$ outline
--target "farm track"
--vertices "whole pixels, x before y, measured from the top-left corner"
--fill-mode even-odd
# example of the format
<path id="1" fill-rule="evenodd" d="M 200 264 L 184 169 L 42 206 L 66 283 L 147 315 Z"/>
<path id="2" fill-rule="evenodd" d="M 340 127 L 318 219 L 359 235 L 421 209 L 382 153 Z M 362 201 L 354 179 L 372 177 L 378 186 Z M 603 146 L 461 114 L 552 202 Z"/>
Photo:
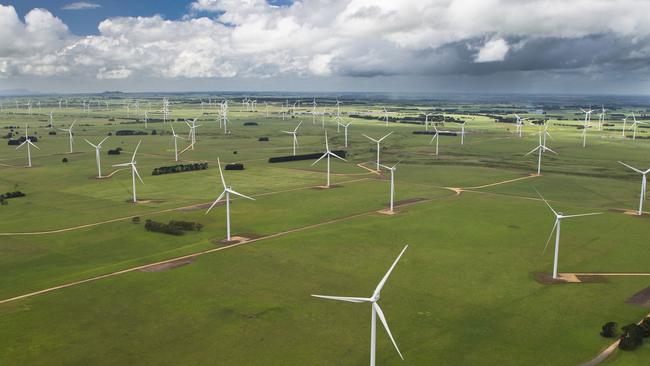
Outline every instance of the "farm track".
<path id="1" fill-rule="evenodd" d="M 353 219 L 377 214 L 377 210 L 372 210 L 342 217 L 326 221 L 297 228 L 291 229 L 261 237 L 198 252 L 147 264 L 121 270 L 63 284 L 1 300 L 0 304 L 4 304 L 74 286 L 120 275 L 149 268 L 163 265 L 174 262 L 196 258 L 208 254 L 221 251 L 243 245 L 283 236 L 294 233 L 308 230 Z M 418 201 L 408 202 L 401 205 L 397 205 L 397 207 L 404 207 L 456 197 L 456 195 L 437 197 Z M 365 180 L 370 178 L 364 178 L 359 180 Z"/>
<path id="2" fill-rule="evenodd" d="M 36 235 L 54 234 L 71 231 L 117 222 L 131 219 L 135 217 L 143 216 L 156 215 L 169 212 L 194 209 L 199 209 L 203 206 L 211 204 L 212 200 L 208 202 L 195 204 L 184 206 L 171 208 L 152 212 L 148 212 L 122 217 L 86 224 L 76 226 L 67 228 L 49 230 L 33 232 L 18 232 L 0 233 L 0 236 L 13 236 Z M 320 186 L 308 186 L 270 192 L 261 193 L 256 195 L 252 195 L 252 197 L 261 197 L 271 195 L 316 188 Z M 372 178 L 361 178 L 340 182 L 337 184 L 342 184 L 353 183 L 370 179 Z M 232 198 L 235 200 L 239 198 Z"/>

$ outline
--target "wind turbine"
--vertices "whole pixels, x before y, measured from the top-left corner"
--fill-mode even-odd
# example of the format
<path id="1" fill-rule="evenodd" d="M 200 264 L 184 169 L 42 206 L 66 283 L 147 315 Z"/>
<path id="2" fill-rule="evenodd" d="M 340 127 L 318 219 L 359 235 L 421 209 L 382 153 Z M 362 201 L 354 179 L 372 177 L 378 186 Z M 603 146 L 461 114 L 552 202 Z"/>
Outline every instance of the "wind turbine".
<path id="1" fill-rule="evenodd" d="M 540 197 L 554 214 L 556 218 L 555 223 L 551 232 L 548 238 L 543 253 L 545 251 L 552 237 L 553 232 L 555 231 L 556 235 L 554 257 L 553 275 L 553 279 L 558 279 L 558 264 L 559 250 L 560 236 L 561 220 L 567 218 L 571 218 L 585 216 L 597 215 L 602 213 L 591 213 L 572 215 L 565 215 L 561 212 L 556 212 L 547 201 L 543 198 L 539 192 L 537 192 Z"/>
<path id="2" fill-rule="evenodd" d="M 145 109 L 144 114 L 144 120 L 145 128 L 148 128 L 147 124 L 148 122 L 148 113 Z"/>
<path id="3" fill-rule="evenodd" d="M 27 130 L 27 125 L 26 123 L 25 130 L 25 141 L 19 145 L 16 149 L 16 150 L 23 146 L 23 145 L 27 145 L 28 165 L 28 167 L 32 167 L 31 160 L 31 154 L 30 145 L 40 150 L 34 143 L 32 143 Z"/>
<path id="4" fill-rule="evenodd" d="M 428 120 L 429 116 L 433 116 L 433 113 L 427 113 L 429 114 L 425 114 L 425 131 L 428 131 L 428 127 L 429 123 Z"/>
<path id="5" fill-rule="evenodd" d="M 317 102 L 316 104 L 315 98 L 313 98 L 312 105 L 312 123 L 314 126 L 315 122 L 316 110 Z"/>
<path id="6" fill-rule="evenodd" d="M 604 109 L 604 105 L 601 105 L 601 109 L 602 109 L 601 113 L 599 115 L 599 131 L 602 131 L 602 126 L 605 120 L 605 115 L 606 109 Z"/>
<path id="7" fill-rule="evenodd" d="M 517 120 L 516 125 L 516 132 L 518 135 L 518 137 L 522 137 L 523 123 L 526 119 L 527 118 L 521 118 L 518 114 L 514 114 Z"/>
<path id="8" fill-rule="evenodd" d="M 98 171 L 98 175 L 97 178 L 102 178 L 101 172 L 100 155 L 100 151 L 102 143 L 108 139 L 108 135 L 96 145 L 92 144 L 91 142 L 86 139 L 84 139 L 87 143 L 95 148 L 96 154 L 96 162 Z"/>
<path id="9" fill-rule="evenodd" d="M 623 139 L 625 139 L 626 122 L 628 117 L 629 116 L 627 116 L 622 119 L 623 123 L 622 134 Z"/>
<path id="10" fill-rule="evenodd" d="M 113 165 L 113 167 L 130 167 L 132 174 L 133 203 L 137 203 L 136 190 L 136 182 L 135 177 L 136 179 L 136 175 L 143 185 L 144 183 L 142 179 L 137 170 L 136 166 L 137 162 L 136 163 L 135 159 L 136 154 L 141 142 L 140 140 L 137 145 L 133 153 L 131 161 L 127 163 L 117 164 Z"/>
<path id="11" fill-rule="evenodd" d="M 557 154 L 556 152 L 549 148 L 545 146 L 545 141 L 542 140 L 542 135 L 547 133 L 544 129 L 544 132 L 540 131 L 539 138 L 539 145 L 526 154 L 524 155 L 527 156 L 531 154 L 536 151 L 538 152 L 538 157 L 537 176 L 541 175 L 541 166 L 542 154 L 547 151 L 549 151 L 555 154 Z"/>
<path id="12" fill-rule="evenodd" d="M 375 366 L 376 352 L 376 317 L 378 316 L 400 357 L 403 361 L 403 357 L 390 331 L 384 314 L 377 302 L 380 298 L 381 292 L 382 289 L 396 265 L 408 247 L 407 244 L 400 253 L 387 272 L 376 287 L 371 297 L 367 298 L 361 297 L 343 297 L 339 296 L 317 295 L 312 294 L 311 296 L 319 298 L 356 303 L 371 303 L 371 334 L 370 357 L 370 366 Z"/>
<path id="13" fill-rule="evenodd" d="M 461 142 L 460 144 L 461 146 L 464 145 L 465 126 L 466 122 L 466 121 L 461 124 Z M 521 129 L 520 132 L 521 134 Z"/>
<path id="14" fill-rule="evenodd" d="M 69 141 L 70 153 L 73 153 L 73 138 L 72 127 L 76 121 L 75 119 L 67 129 L 61 128 L 59 128 L 59 130 L 68 132 L 69 136 Z"/>
<path id="15" fill-rule="evenodd" d="M 184 138 L 176 134 L 173 128 L 173 126 L 170 122 L 170 126 L 172 130 L 173 140 L 174 144 L 175 156 L 175 160 L 177 163 L 179 154 L 178 152 L 177 139 L 184 139 Z"/>
<path id="16" fill-rule="evenodd" d="M 344 137 L 345 145 L 344 145 L 347 149 L 348 145 L 348 127 L 350 126 L 351 122 L 344 124 L 340 122 L 337 122 L 337 126 L 342 126 L 344 129 Z"/>
<path id="17" fill-rule="evenodd" d="M 435 133 L 430 142 L 431 145 L 435 139 L 436 143 L 435 155 L 438 155 L 439 141 L 439 132 L 434 123 L 432 125 L 435 131 Z"/>
<path id="18" fill-rule="evenodd" d="M 634 113 L 632 112 L 631 114 L 633 118 L 633 124 L 632 122 L 633 132 L 633 140 L 637 139 L 636 138 L 637 126 L 639 124 L 646 124 L 643 122 L 638 122 L 635 117 Z"/>
<path id="19" fill-rule="evenodd" d="M 330 151 L 328 142 L 327 131 L 325 131 L 325 138 L 326 152 L 319 158 L 313 163 L 310 165 L 314 165 L 324 158 L 327 157 L 327 183 L 326 187 L 329 188 L 330 186 L 330 156 L 336 157 L 337 158 L 343 161 L 348 161 L 343 158 L 340 157 L 334 153 Z"/>
<path id="20" fill-rule="evenodd" d="M 49 120 L 50 124 L 49 127 L 50 129 L 54 127 L 53 124 L 53 114 L 51 110 L 49 113 Z"/>
<path id="21" fill-rule="evenodd" d="M 293 156 L 297 155 L 296 154 L 296 148 L 298 145 L 297 135 L 297 131 L 301 124 L 302 124 L 302 120 L 296 127 L 293 131 L 283 131 L 281 132 L 286 133 L 292 135 L 293 139 Z"/>
<path id="22" fill-rule="evenodd" d="M 224 189 L 218 197 L 212 204 L 208 209 L 205 214 L 207 215 L 214 206 L 225 196 L 226 207 L 227 225 L 227 241 L 231 241 L 230 213 L 230 193 L 250 200 L 254 200 L 253 198 L 246 196 L 235 191 L 229 186 L 226 185 L 225 181 L 221 167 L 219 157 L 218 159 L 218 163 L 221 180 Z"/>
<path id="23" fill-rule="evenodd" d="M 388 122 L 389 122 L 387 109 L 385 107 L 381 107 L 383 108 L 385 123 L 386 127 L 388 127 Z"/>
<path id="24" fill-rule="evenodd" d="M 394 172 L 396 171 L 396 167 L 399 163 L 399 162 L 397 163 L 391 167 L 380 164 L 380 166 L 384 167 L 384 168 L 389 170 L 391 174 L 391 178 L 390 183 L 391 181 L 390 188 L 390 207 L 389 211 L 392 213 L 394 212 L 393 207 L 394 209 L 394 191 L 395 193 L 394 184 Z"/>
<path id="25" fill-rule="evenodd" d="M 189 120 L 185 119 L 185 123 L 187 124 L 190 129 L 189 135 L 188 138 L 190 140 L 190 144 L 191 150 L 194 150 L 194 145 L 196 141 L 196 128 L 202 126 L 200 125 L 196 125 L 196 118 Z"/>
<path id="26" fill-rule="evenodd" d="M 382 141 L 393 133 L 393 132 L 388 133 L 388 134 L 377 140 L 370 137 L 364 134 L 362 134 L 363 136 L 376 143 L 377 145 L 376 153 L 377 157 L 376 162 L 376 170 L 379 171 L 379 167 L 380 163 L 379 164 L 380 149 L 380 145 L 381 141 Z"/>
<path id="27" fill-rule="evenodd" d="M 641 190 L 639 206 L 638 215 L 642 215 L 643 211 L 643 205 L 644 201 L 646 198 L 646 188 L 647 180 L 646 176 L 649 172 L 650 174 L 650 169 L 648 169 L 644 171 L 642 171 L 629 165 L 619 161 L 619 163 L 631 169 L 640 174 L 642 174 L 642 179 Z"/>
<path id="28" fill-rule="evenodd" d="M 585 113 L 584 125 L 583 132 L 583 148 L 586 147 L 587 130 L 588 126 L 588 122 L 590 122 L 591 113 L 595 110 L 588 110 L 581 109 L 583 113 Z"/>

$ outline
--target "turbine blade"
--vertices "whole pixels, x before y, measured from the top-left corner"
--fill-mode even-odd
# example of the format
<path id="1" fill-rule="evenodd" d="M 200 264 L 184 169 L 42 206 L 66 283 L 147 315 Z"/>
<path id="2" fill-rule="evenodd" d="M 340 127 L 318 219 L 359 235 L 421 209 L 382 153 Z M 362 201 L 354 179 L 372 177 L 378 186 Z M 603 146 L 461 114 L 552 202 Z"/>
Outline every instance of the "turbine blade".
<path id="1" fill-rule="evenodd" d="M 525 156 L 527 156 L 536 151 L 540 148 L 542 148 L 542 145 L 539 145 L 533 149 L 529 152 L 524 155 Z"/>
<path id="2" fill-rule="evenodd" d="M 96 146 L 101 147 L 101 145 L 110 137 L 108 136 L 107 136 Z"/>
<path id="3" fill-rule="evenodd" d="M 26 141 L 32 146 L 40 150 L 41 149 L 29 140 Z"/>
<path id="4" fill-rule="evenodd" d="M 124 167 L 129 166 L 131 165 L 130 161 L 129 163 L 124 163 L 111 165 L 114 167 Z"/>
<path id="5" fill-rule="evenodd" d="M 227 191 L 223 191 L 218 197 L 211 205 L 207 210 L 205 214 L 206 216 L 214 206 L 222 199 L 226 192 Z"/>
<path id="6" fill-rule="evenodd" d="M 362 134 L 363 136 L 375 142 L 379 142 L 379 141 L 372 138 L 364 134 Z"/>
<path id="7" fill-rule="evenodd" d="M 136 147 L 133 153 L 131 161 L 132 163 L 135 159 L 135 157 L 138 149 L 141 143 L 141 139 L 136 146 Z"/>
<path id="8" fill-rule="evenodd" d="M 329 154 L 327 152 L 325 153 L 319 158 L 314 162 L 310 165 L 312 166 L 316 164 L 321 160 Z"/>
<path id="9" fill-rule="evenodd" d="M 95 148 L 97 148 L 97 146 L 93 144 L 89 141 L 86 139 L 83 140 L 87 142 L 87 143 Z"/>
<path id="10" fill-rule="evenodd" d="M 544 255 L 550 241 L 552 237 L 553 233 L 554 233 L 558 223 L 558 219 L 556 218 L 554 225 L 550 233 L 543 250 L 542 255 Z"/>
<path id="11" fill-rule="evenodd" d="M 380 139 L 378 141 L 380 142 L 389 136 L 394 132 L 392 130 L 391 132 L 384 136 Z"/>
<path id="12" fill-rule="evenodd" d="M 28 140 L 26 140 L 17 147 L 15 148 L 17 149 L 21 147 L 26 144 Z"/>
<path id="13" fill-rule="evenodd" d="M 221 181 L 224 188 L 224 189 L 228 189 L 227 188 L 223 174 L 220 162 L 220 160 L 218 157 L 218 164 L 220 175 Z"/>
<path id="14" fill-rule="evenodd" d="M 549 151 L 557 155 L 558 153 L 547 147 L 543 146 L 543 148 L 545 151 Z"/>
<path id="15" fill-rule="evenodd" d="M 403 254 L 406 250 L 408 247 L 408 245 L 406 245 L 397 257 L 385 275 L 379 283 L 376 288 L 373 294 L 373 297 L 379 294 L 391 273 Z"/>
<path id="16" fill-rule="evenodd" d="M 347 160 L 343 158 L 332 152 L 330 152 L 328 151 L 329 154 L 343 161 L 346 161 L 347 163 Z"/>
<path id="17" fill-rule="evenodd" d="M 373 301 L 370 298 L 352 297 L 330 296 L 326 295 L 318 295 L 312 294 L 311 296 L 313 297 L 326 299 L 342 301 L 351 302 L 356 303 L 369 302 Z"/>
<path id="18" fill-rule="evenodd" d="M 142 184 L 144 184 L 144 182 L 139 174 L 139 173 L 135 165 L 132 165 L 133 172 L 134 172 L 137 177 L 138 177 Z"/>
<path id="19" fill-rule="evenodd" d="M 557 213 L 551 206 L 547 200 L 542 196 L 536 188 L 534 188 L 534 189 L 542 200 L 546 203 L 546 204 L 552 211 L 556 216 L 556 218 L 558 214 Z"/>
<path id="20" fill-rule="evenodd" d="M 603 213 L 601 212 L 597 212 L 599 213 L 587 213 L 583 214 L 569 215 L 564 215 L 561 217 L 566 218 L 572 218 L 577 217 L 588 216 L 599 215 Z"/>
<path id="21" fill-rule="evenodd" d="M 619 163 L 629 168 L 630 169 L 635 170 L 633 171 L 637 172 L 641 174 L 645 174 L 642 171 L 627 164 L 620 161 L 619 162 Z"/>
<path id="22" fill-rule="evenodd" d="M 380 307 L 377 303 L 373 303 L 372 307 L 373 306 L 383 325 L 397 352 L 402 360 L 404 359 L 391 332 L 389 328 L 383 312 Z"/>
<path id="23" fill-rule="evenodd" d="M 255 199 L 250 197 L 237 192 L 231 189 L 228 188 L 225 190 L 233 194 L 241 197 L 244 198 L 251 200 L 255 200 Z"/>

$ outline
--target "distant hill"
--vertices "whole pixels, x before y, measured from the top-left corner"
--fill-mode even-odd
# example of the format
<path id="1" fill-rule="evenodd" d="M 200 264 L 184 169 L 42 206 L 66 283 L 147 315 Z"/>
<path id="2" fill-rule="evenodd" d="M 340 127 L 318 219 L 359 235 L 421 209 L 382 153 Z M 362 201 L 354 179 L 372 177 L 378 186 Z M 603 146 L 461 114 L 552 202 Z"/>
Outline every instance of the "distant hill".
<path id="1" fill-rule="evenodd" d="M 42 93 L 40 93 L 34 92 L 27 89 L 7 89 L 3 90 L 0 90 L 0 96 L 21 96 L 34 95 L 38 95 Z"/>

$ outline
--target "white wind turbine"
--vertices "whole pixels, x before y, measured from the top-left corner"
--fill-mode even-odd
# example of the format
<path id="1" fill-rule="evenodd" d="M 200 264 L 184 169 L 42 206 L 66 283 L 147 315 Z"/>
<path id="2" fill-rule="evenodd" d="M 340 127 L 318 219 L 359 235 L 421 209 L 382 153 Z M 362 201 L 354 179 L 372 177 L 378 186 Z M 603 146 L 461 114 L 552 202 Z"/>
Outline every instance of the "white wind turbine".
<path id="1" fill-rule="evenodd" d="M 376 352 L 376 317 L 378 316 L 400 357 L 403 361 L 403 357 L 390 331 L 384 314 L 377 302 L 380 298 L 382 289 L 396 265 L 408 247 L 407 244 L 400 253 L 387 272 L 376 287 L 371 297 L 367 298 L 361 297 L 343 297 L 339 296 L 317 295 L 312 294 L 311 296 L 319 298 L 356 303 L 371 303 L 371 335 L 370 358 L 370 366 L 375 366 Z"/>
<path id="2" fill-rule="evenodd" d="M 384 165 L 380 164 L 380 166 L 384 168 L 389 170 L 391 174 L 390 185 L 390 199 L 389 210 L 392 214 L 394 211 L 394 194 L 395 190 L 394 183 L 394 172 L 396 171 L 396 167 L 399 163 L 400 162 L 397 163 L 391 167 Z"/>
<path id="3" fill-rule="evenodd" d="M 435 140 L 436 142 L 435 155 L 438 155 L 439 147 L 439 132 L 434 123 L 432 126 L 434 129 L 435 133 L 430 142 L 430 145 Z"/>
<path id="4" fill-rule="evenodd" d="M 623 123 L 622 134 L 623 139 L 625 139 L 626 123 L 628 116 L 627 116 L 622 119 Z"/>
<path id="5" fill-rule="evenodd" d="M 145 128 L 148 128 L 147 124 L 148 122 L 148 113 L 145 109 L 144 114 L 144 120 Z"/>
<path id="6" fill-rule="evenodd" d="M 51 110 L 49 113 L 49 127 L 50 129 L 54 127 L 53 122 L 53 114 Z"/>
<path id="7" fill-rule="evenodd" d="M 465 128 L 466 121 L 461 124 L 461 140 L 460 144 L 461 146 L 464 145 Z"/>
<path id="8" fill-rule="evenodd" d="M 646 191 L 647 179 L 646 174 L 650 173 L 650 169 L 643 171 L 640 170 L 631 166 L 620 161 L 619 162 L 619 163 L 640 174 L 642 174 L 642 180 L 640 198 L 638 213 L 638 215 L 642 215 L 643 211 L 643 205 L 644 201 L 646 198 Z"/>
<path id="9" fill-rule="evenodd" d="M 179 157 L 177 141 L 179 139 L 184 139 L 184 138 L 176 134 L 173 128 L 173 126 L 170 122 L 170 126 L 172 130 L 173 140 L 174 144 L 175 158 L 176 163 L 178 160 L 178 155 Z"/>
<path id="10" fill-rule="evenodd" d="M 431 116 L 433 116 L 433 113 L 429 113 L 425 114 L 425 131 L 428 131 L 429 121 L 428 123 L 428 118 Z"/>
<path id="11" fill-rule="evenodd" d="M 388 127 L 389 120 L 388 116 L 388 112 L 386 108 L 382 106 L 384 115 L 385 123 L 386 127 Z"/>
<path id="12" fill-rule="evenodd" d="M 62 131 L 68 132 L 69 136 L 69 143 L 70 153 L 73 153 L 73 146 L 74 142 L 73 141 L 73 137 L 72 128 L 76 120 L 71 123 L 71 124 L 67 129 L 61 128 L 58 129 Z"/>
<path id="13" fill-rule="evenodd" d="M 347 149 L 348 145 L 348 127 L 350 126 L 351 122 L 349 122 L 346 124 L 344 124 L 339 121 L 338 123 L 337 121 L 337 126 L 343 127 L 344 129 L 344 145 Z"/>
<path id="14" fill-rule="evenodd" d="M 553 279 L 558 279 L 558 268 L 559 248 L 560 238 L 561 220 L 567 218 L 571 218 L 585 216 L 597 215 L 602 213 L 591 213 L 572 215 L 565 215 L 561 212 L 556 212 L 547 201 L 543 198 L 539 192 L 537 192 L 540 197 L 554 214 L 556 218 L 555 223 L 551 232 L 548 238 L 543 252 L 545 252 L 554 231 L 556 234 L 555 247 L 554 256 L 553 275 Z"/>
<path id="15" fill-rule="evenodd" d="M 587 124 L 590 122 L 591 113 L 595 110 L 588 110 L 581 109 L 583 113 L 585 113 L 584 125 L 583 132 L 583 148 L 586 147 L 587 129 L 589 127 L 591 127 Z"/>
<path id="16" fill-rule="evenodd" d="M 127 163 L 117 164 L 113 165 L 113 167 L 130 167 L 132 174 L 132 182 L 133 202 L 135 203 L 137 202 L 136 189 L 136 182 L 135 177 L 136 179 L 136 175 L 143 185 L 144 183 L 142 179 L 137 170 L 136 166 L 137 162 L 136 163 L 135 159 L 136 154 L 141 142 L 141 139 L 137 145 L 133 153 L 131 161 Z"/>
<path id="17" fill-rule="evenodd" d="M 314 126 L 315 122 L 316 110 L 317 104 L 315 100 L 315 98 L 313 98 L 312 105 L 312 123 Z"/>
<path id="18" fill-rule="evenodd" d="M 542 139 L 542 135 L 547 133 L 545 130 L 543 131 L 540 130 L 539 139 L 539 145 L 523 156 L 527 156 L 531 154 L 536 151 L 538 152 L 538 156 L 537 175 L 541 175 L 541 166 L 542 154 L 547 151 L 557 154 L 556 152 L 549 148 L 545 146 L 545 140 Z"/>
<path id="19" fill-rule="evenodd" d="M 246 196 L 235 191 L 229 186 L 226 185 L 225 181 L 221 167 L 219 157 L 218 159 L 218 163 L 221 180 L 224 189 L 221 194 L 217 198 L 208 209 L 205 214 L 207 215 L 214 206 L 225 196 L 226 207 L 227 229 L 227 241 L 231 241 L 230 208 L 230 193 L 250 200 L 254 200 L 253 198 Z"/>
<path id="20" fill-rule="evenodd" d="M 27 127 L 26 123 L 25 130 L 25 141 L 19 145 L 16 149 L 16 150 L 23 146 L 23 145 L 27 145 L 28 166 L 28 167 L 32 167 L 31 160 L 31 153 L 30 146 L 32 146 L 40 150 L 34 143 L 32 143 L 28 133 Z"/>
<path id="21" fill-rule="evenodd" d="M 297 135 L 297 131 L 301 124 L 302 124 L 302 120 L 296 127 L 293 131 L 281 131 L 284 133 L 292 135 L 293 139 L 292 147 L 293 145 L 293 156 L 297 155 L 296 154 L 296 148 L 298 145 Z"/>
<path id="22" fill-rule="evenodd" d="M 108 139 L 108 135 L 96 145 L 92 144 L 91 142 L 86 139 L 84 139 L 88 144 L 95 148 L 96 154 L 96 161 L 98 172 L 97 178 L 102 178 L 101 171 L 100 157 L 100 153 L 101 145 Z"/>
<path id="23" fill-rule="evenodd" d="M 196 141 L 196 128 L 202 126 L 200 125 L 196 125 L 196 118 L 189 120 L 185 119 L 185 123 L 187 124 L 190 129 L 190 130 L 188 138 L 190 141 L 190 146 L 191 150 L 194 150 L 194 145 Z"/>
<path id="24" fill-rule="evenodd" d="M 328 142 L 327 131 L 325 131 L 325 138 L 326 152 L 319 158 L 313 163 L 311 164 L 312 166 L 319 162 L 321 160 L 326 157 L 327 159 L 327 182 L 326 187 L 329 188 L 330 186 L 330 156 L 336 157 L 337 158 L 343 161 L 348 161 L 343 158 L 340 157 L 334 153 L 330 151 Z"/>
<path id="25" fill-rule="evenodd" d="M 604 105 L 601 105 L 601 113 L 597 116 L 599 116 L 599 131 L 602 131 L 602 125 L 604 124 L 605 118 L 605 114 L 606 110 L 604 107 Z"/>
<path id="26" fill-rule="evenodd" d="M 380 145 L 381 141 L 382 141 L 393 133 L 393 132 L 388 133 L 388 134 L 377 140 L 370 137 L 364 134 L 362 134 L 363 136 L 376 143 L 377 144 L 376 153 L 377 158 L 376 159 L 376 170 L 379 171 L 380 159 L 379 161 L 380 153 Z"/>
<path id="27" fill-rule="evenodd" d="M 527 119 L 525 118 L 521 118 L 518 114 L 514 114 L 517 120 L 516 125 L 516 132 L 518 135 L 518 137 L 522 137 L 522 133 L 524 122 Z"/>
<path id="28" fill-rule="evenodd" d="M 632 129 L 633 127 L 633 140 L 637 139 L 636 138 L 637 126 L 639 124 L 646 124 L 643 122 L 638 122 L 635 117 L 635 114 L 632 112 L 631 114 L 633 118 Z"/>

